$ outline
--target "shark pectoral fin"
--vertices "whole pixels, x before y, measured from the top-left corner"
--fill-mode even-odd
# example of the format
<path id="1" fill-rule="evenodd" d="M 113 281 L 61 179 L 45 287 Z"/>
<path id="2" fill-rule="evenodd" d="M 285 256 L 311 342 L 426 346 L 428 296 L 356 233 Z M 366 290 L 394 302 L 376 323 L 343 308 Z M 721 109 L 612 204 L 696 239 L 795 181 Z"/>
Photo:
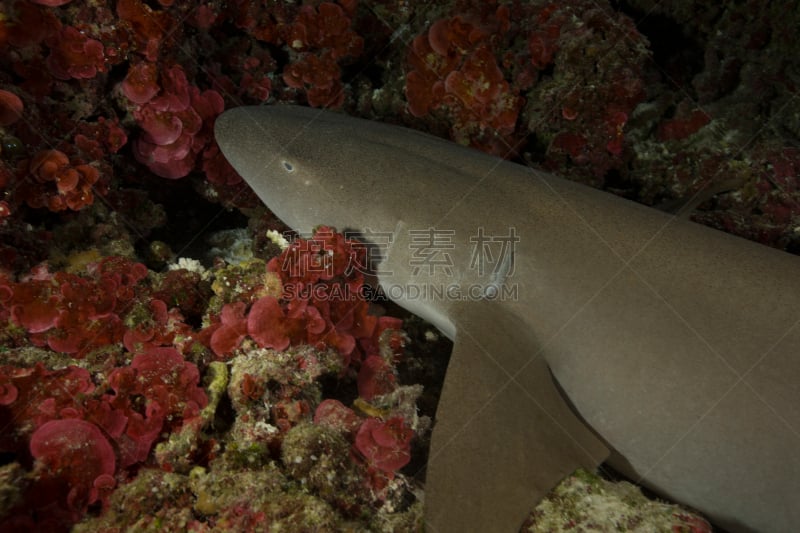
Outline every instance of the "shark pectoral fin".
<path id="1" fill-rule="evenodd" d="M 426 478 L 426 531 L 439 533 L 471 531 L 516 532 L 537 502 L 562 479 L 579 467 L 593 469 L 607 457 L 608 449 L 571 410 L 555 386 L 546 363 L 535 354 L 536 347 L 527 328 L 522 328 L 520 321 L 493 302 L 469 302 L 469 315 L 457 315 L 457 331 L 453 350 L 436 414 Z"/>

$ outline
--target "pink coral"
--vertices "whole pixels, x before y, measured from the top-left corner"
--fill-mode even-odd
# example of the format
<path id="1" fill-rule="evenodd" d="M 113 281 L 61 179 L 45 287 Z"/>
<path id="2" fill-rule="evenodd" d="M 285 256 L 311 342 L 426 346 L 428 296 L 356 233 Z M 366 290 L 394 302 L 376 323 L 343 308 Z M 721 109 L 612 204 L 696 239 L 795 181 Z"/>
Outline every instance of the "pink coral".
<path id="1" fill-rule="evenodd" d="M 324 425 L 348 434 L 354 433 L 361 426 L 361 420 L 353 410 L 347 407 L 339 401 L 334 399 L 324 399 L 317 407 L 314 414 L 314 423 L 320 425 Z"/>
<path id="2" fill-rule="evenodd" d="M 134 110 L 134 116 L 145 133 L 134 142 L 134 154 L 137 160 L 146 165 L 156 174 L 162 177 L 174 179 L 184 177 L 195 168 L 199 155 L 211 144 L 213 121 L 224 109 L 223 99 L 216 91 L 208 90 L 201 93 L 197 87 L 190 85 L 182 67 L 175 65 L 161 71 L 159 89 L 155 90 L 152 68 L 143 64 L 132 69 L 123 83 L 123 92 L 139 104 Z"/>
<path id="3" fill-rule="evenodd" d="M 363 362 L 360 368 L 357 381 L 359 396 L 368 401 L 372 400 L 375 396 L 385 394 L 394 390 L 396 380 L 394 368 L 381 357 L 377 355 L 369 355 Z"/>
<path id="4" fill-rule="evenodd" d="M 245 316 L 245 311 L 246 305 L 242 302 L 236 302 L 236 303 L 224 305 L 222 310 L 219 327 L 214 330 L 210 339 L 210 346 L 217 356 L 222 356 L 227 355 L 238 347 L 247 334 L 247 320 Z"/>
<path id="5" fill-rule="evenodd" d="M 159 92 L 160 88 L 158 84 L 158 66 L 154 63 L 142 61 L 131 66 L 126 77 L 122 83 L 122 91 L 128 99 L 137 104 L 144 104 L 148 102 Z"/>
<path id="6" fill-rule="evenodd" d="M 413 431 L 407 427 L 401 417 L 392 417 L 384 422 L 376 418 L 368 418 L 361 425 L 356 435 L 355 446 L 364 457 L 369 465 L 379 470 L 390 474 L 406 465 L 410 460 L 410 445 L 413 435 Z"/>

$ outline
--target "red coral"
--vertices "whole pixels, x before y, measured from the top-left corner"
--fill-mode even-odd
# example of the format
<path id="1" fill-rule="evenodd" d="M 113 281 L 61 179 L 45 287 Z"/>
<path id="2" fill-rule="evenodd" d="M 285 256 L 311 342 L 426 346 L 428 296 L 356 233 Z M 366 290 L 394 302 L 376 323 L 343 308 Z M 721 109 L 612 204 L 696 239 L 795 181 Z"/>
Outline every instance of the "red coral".
<path id="1" fill-rule="evenodd" d="M 77 357 L 82 357 L 95 349 L 118 342 L 121 338 L 125 330 L 121 320 L 115 313 L 103 316 L 95 316 L 90 312 L 91 307 L 87 306 L 73 310 L 61 312 L 56 323 L 56 329 L 46 334 L 46 345 L 51 349 L 58 352 L 73 354 Z M 32 337 L 31 341 L 36 344 L 44 345 L 42 337 Z"/>
<path id="2" fill-rule="evenodd" d="M 166 302 L 170 308 L 177 308 L 187 320 L 200 319 L 205 312 L 208 300 L 212 294 L 209 283 L 203 279 L 200 273 L 182 269 L 167 271 L 160 279 L 160 286 L 152 293 L 152 297 Z"/>
<path id="3" fill-rule="evenodd" d="M 123 23 L 130 27 L 139 52 L 143 54 L 148 61 L 157 61 L 167 29 L 174 28 L 174 22 L 171 16 L 166 11 L 154 11 L 147 5 L 140 0 L 118 0 L 116 9 L 118 16 Z"/>
<path id="4" fill-rule="evenodd" d="M 363 50 L 363 39 L 353 31 L 351 17 L 341 6 L 330 2 L 324 2 L 317 6 L 305 5 L 300 8 L 292 24 L 286 26 L 281 34 L 284 40 L 293 51 L 300 52 L 299 57 L 286 67 L 283 76 L 284 82 L 291 88 L 304 90 L 309 104 L 313 107 L 340 107 L 344 100 L 344 95 L 339 62 L 345 58 L 359 57 Z"/>
<path id="5" fill-rule="evenodd" d="M 436 53 L 431 43 L 430 33 L 421 35 L 414 38 L 408 58 L 410 69 L 406 77 L 405 92 L 410 112 L 415 116 L 420 117 L 424 116 L 441 103 L 445 94 L 443 79 L 447 73 L 452 71 L 458 65 L 458 56 L 445 53 L 444 54 Z"/>
<path id="6" fill-rule="evenodd" d="M 108 155 L 117 153 L 127 142 L 127 135 L 121 127 L 118 119 L 109 120 L 104 117 L 99 117 L 96 123 L 90 122 L 82 122 L 78 124 L 74 139 L 75 147 L 86 157 L 91 160 L 100 161 Z M 102 168 L 109 168 L 109 166 L 101 163 Z"/>
<path id="7" fill-rule="evenodd" d="M 46 43 L 50 48 L 50 54 L 47 58 L 47 64 L 54 77 L 64 80 L 72 78 L 84 79 L 93 78 L 99 72 L 105 72 L 104 47 L 100 41 L 88 37 L 73 26 L 65 26 L 54 36 L 48 39 Z"/>
<path id="8" fill-rule="evenodd" d="M 137 320 L 136 324 L 129 327 L 123 336 L 123 343 L 128 351 L 133 352 L 144 351 L 157 346 L 166 346 L 172 344 L 177 334 L 182 333 L 187 335 L 190 328 L 183 323 L 183 318 L 177 309 L 168 309 L 164 301 L 154 298 L 145 303 L 136 303 L 130 311 L 130 315 L 135 315 Z"/>
<path id="9" fill-rule="evenodd" d="M 89 273 L 102 280 L 109 280 L 114 283 L 111 289 L 118 300 L 125 304 L 135 296 L 135 287 L 139 281 L 143 280 L 147 276 L 148 272 L 147 268 L 142 264 L 120 256 L 110 256 L 105 258 L 89 269 Z"/>
<path id="10" fill-rule="evenodd" d="M 368 304 L 358 293 L 363 283 L 363 271 L 356 267 L 365 264 L 365 249 L 329 228 L 320 226 L 310 240 L 296 240 L 281 256 L 270 261 L 268 269 L 279 274 L 286 294 L 291 297 L 285 313 L 278 315 L 272 302 L 262 304 L 277 327 L 277 336 L 269 341 L 281 344 L 302 342 L 335 347 L 349 365 L 356 346 L 356 338 L 371 336 L 377 319 L 367 314 Z M 269 323 L 261 323 L 254 319 L 254 325 L 265 329 Z M 271 336 L 276 333 L 266 333 Z"/>
<path id="11" fill-rule="evenodd" d="M 219 15 L 218 9 L 212 6 L 207 4 L 200 4 L 195 11 L 190 21 L 198 28 L 204 30 L 209 30 L 218 19 Z"/>
<path id="12" fill-rule="evenodd" d="M 28 332 L 30 342 L 60 352 L 82 357 L 92 350 L 125 340 L 132 347 L 139 343 L 143 346 L 171 343 L 176 333 L 186 330 L 179 313 L 167 311 L 164 302 L 150 298 L 147 305 L 152 318 L 143 319 L 144 314 L 138 307 L 130 305 L 136 296 L 137 283 L 148 273 L 144 265 L 121 258 L 112 256 L 91 267 L 88 277 L 62 272 L 51 275 L 45 272 L 37 279 L 4 284 L 2 289 L 11 293 L 0 300 L 0 310 L 7 309 L 12 320 Z M 122 319 L 133 314 L 138 315 L 138 321 L 130 325 L 127 332 Z"/>
<path id="13" fill-rule="evenodd" d="M 291 244 L 282 254 L 269 262 L 268 270 L 279 275 L 284 292 L 284 299 L 268 296 L 257 299 L 243 318 L 243 304 L 223 306 L 221 321 L 206 328 L 199 338 L 219 356 L 227 355 L 240 344 L 244 332 L 260 346 L 284 351 L 290 345 L 308 344 L 333 348 L 341 355 L 345 365 L 353 364 L 359 366 L 364 359 L 380 354 L 384 335 L 390 335 L 385 340 L 394 358 L 402 352 L 403 336 L 396 332 L 402 325 L 401 320 L 388 317 L 376 317 L 369 314 L 369 302 L 362 297 L 366 248 L 327 227 L 320 227 L 309 240 L 300 239 Z M 361 386 L 367 396 L 386 393 L 391 389 L 391 363 L 380 369 L 374 361 L 366 364 L 361 379 Z"/>
<path id="14" fill-rule="evenodd" d="M 268 264 L 268 270 L 279 274 L 284 286 L 300 288 L 305 284 L 312 284 L 322 281 L 328 281 L 347 276 L 352 289 L 363 284 L 363 272 L 366 249 L 327 226 L 319 226 L 310 239 L 297 239 L 278 257 L 272 259 Z"/>
<path id="15" fill-rule="evenodd" d="M 241 385 L 241 391 L 243 395 L 253 401 L 260 401 L 266 391 L 266 387 L 265 383 L 252 375 L 245 373 Z"/>
<path id="16" fill-rule="evenodd" d="M 359 390 L 365 398 L 389 392 L 394 388 L 392 361 L 384 364 L 379 356 L 384 341 L 389 348 L 391 360 L 402 353 L 403 335 L 397 332 L 402 324 L 401 320 L 388 317 L 376 317 L 369 314 L 369 304 L 362 295 L 366 248 L 327 227 L 320 227 L 309 240 L 300 239 L 291 244 L 282 254 L 269 262 L 268 269 L 280 276 L 286 300 L 280 300 L 272 296 L 262 297 L 255 302 L 247 314 L 247 334 L 260 346 L 284 351 L 289 345 L 310 344 L 322 348 L 333 348 L 340 354 L 345 365 L 361 366 L 359 377 Z M 218 354 L 240 342 L 238 329 L 220 324 L 211 326 L 204 334 L 206 344 L 219 344 L 215 350 Z M 234 325 L 239 323 L 237 318 L 229 318 Z"/>
<path id="17" fill-rule="evenodd" d="M 374 418 L 369 418 L 364 421 L 357 432 L 355 440 L 355 446 L 364 457 L 369 465 L 383 472 L 391 474 L 406 465 L 410 460 L 410 444 L 413 437 L 413 431 L 405 425 L 404 420 L 400 417 L 393 417 L 385 421 Z"/>
<path id="18" fill-rule="evenodd" d="M 541 70 L 547 68 L 553 61 L 555 54 L 558 50 L 559 46 L 558 41 L 561 31 L 561 27 L 560 20 L 556 17 L 551 19 L 551 15 L 556 9 L 556 5 L 551 5 L 543 10 L 543 12 L 539 15 L 538 20 L 541 25 L 538 29 L 531 33 L 528 39 L 528 49 L 530 56 L 530 61 L 536 68 Z"/>
<path id="19" fill-rule="evenodd" d="M 50 7 L 56 7 L 64 5 L 69 3 L 73 0 L 30 0 L 31 2 L 42 5 Z"/>
<path id="20" fill-rule="evenodd" d="M 310 106 L 332 108 L 340 107 L 344 100 L 343 88 L 340 80 L 341 72 L 339 67 L 332 57 L 331 52 L 325 52 L 319 56 L 309 54 L 285 68 L 283 79 L 287 86 L 297 89 L 304 89 Z"/>
<path id="21" fill-rule="evenodd" d="M 21 183 L 19 193 L 25 200 L 28 205 L 35 208 L 45 207 L 52 211 L 62 211 L 68 209 L 77 211 L 92 203 L 94 199 L 93 186 L 98 182 L 100 175 L 96 168 L 78 159 L 72 160 L 64 153 L 58 150 L 42 150 L 36 154 L 21 167 L 23 172 L 29 174 L 32 179 L 27 179 Z"/>
<path id="22" fill-rule="evenodd" d="M 23 109 L 23 104 L 20 98 L 14 93 L 4 90 L 0 90 L 0 126 L 8 126 L 20 119 Z"/>
<path id="23" fill-rule="evenodd" d="M 182 148 L 178 152 L 182 155 L 187 154 L 191 145 L 191 138 L 199 130 L 201 123 L 199 116 L 187 104 L 185 108 L 173 111 L 169 109 L 161 110 L 154 106 L 143 106 L 133 114 L 145 132 L 144 141 L 136 141 L 139 143 L 143 142 L 156 147 L 152 150 L 157 151 L 161 147 L 167 147 L 164 152 L 174 151 L 173 145 L 183 136 Z"/>
<path id="24" fill-rule="evenodd" d="M 122 467 L 144 461 L 163 430 L 174 430 L 187 420 L 198 416 L 199 412 L 207 403 L 205 392 L 199 386 L 199 371 L 195 365 L 184 360 L 178 351 L 170 347 L 152 348 L 135 356 L 130 366 L 116 369 L 109 375 L 108 381 L 115 394 L 103 397 L 112 407 L 127 413 L 128 423 L 124 432 L 116 439 L 120 448 L 120 462 Z M 142 398 L 143 402 L 137 402 L 136 398 Z"/>
<path id="25" fill-rule="evenodd" d="M 25 1 L 19 1 L 14 4 L 14 10 L 16 14 L 16 23 L 8 29 L 8 42 L 14 46 L 21 48 L 37 44 L 55 34 L 60 28 L 61 24 L 52 11 Z"/>
<path id="26" fill-rule="evenodd" d="M 213 184 L 221 186 L 230 186 L 242 183 L 242 179 L 221 152 L 216 142 L 213 142 L 203 154 L 203 159 L 202 168 L 208 181 Z"/>
<path id="27" fill-rule="evenodd" d="M 261 102 L 266 102 L 269 98 L 272 87 L 271 79 L 265 75 L 255 76 L 247 72 L 243 74 L 241 82 L 241 87 L 246 95 L 255 100 Z"/>
<path id="28" fill-rule="evenodd" d="M 39 363 L 30 368 L 19 368 L 8 366 L 0 366 L 0 383 L 6 392 L 4 401 L 0 407 L 0 425 L 5 428 L 0 438 L 0 451 L 11 452 L 20 452 L 20 444 L 25 441 L 34 429 L 49 421 L 66 416 L 81 416 L 84 412 L 79 399 L 93 392 L 95 388 L 88 371 L 72 366 L 59 370 L 48 371 Z"/>
<path id="29" fill-rule="evenodd" d="M 426 34 L 415 37 L 407 57 L 409 68 L 405 90 L 410 112 L 420 118 L 437 109 L 447 110 L 453 124 L 451 134 L 456 141 L 503 156 L 508 154 L 522 101 L 517 90 L 508 83 L 498 65 L 491 42 L 492 34 L 502 34 L 508 29 L 507 8 L 500 7 L 498 11 L 502 16 L 498 16 L 493 24 L 485 25 L 471 22 L 460 16 L 435 21 Z M 498 144 L 495 135 L 506 141 Z"/>
<path id="30" fill-rule="evenodd" d="M 561 151 L 568 153 L 573 160 L 580 164 L 586 161 L 585 153 L 588 143 L 585 137 L 576 133 L 566 132 L 561 132 L 551 142 L 551 149 Z"/>
<path id="31" fill-rule="evenodd" d="M 701 128 L 709 123 L 711 118 L 706 112 L 700 109 L 694 109 L 689 112 L 684 110 L 684 106 L 679 106 L 679 110 L 682 110 L 679 116 L 661 123 L 656 134 L 657 138 L 662 141 L 677 140 L 682 140 L 697 132 Z"/>
<path id="32" fill-rule="evenodd" d="M 329 52 L 331 59 L 336 60 L 347 56 L 356 57 L 360 55 L 363 49 L 363 39 L 352 30 L 350 18 L 339 5 L 329 2 L 323 2 L 317 7 L 306 5 L 301 7 L 293 23 L 288 27 L 288 34 L 285 39 L 291 48 L 299 51 L 306 50 L 310 48 L 325 49 Z"/>
<path id="33" fill-rule="evenodd" d="M 612 168 L 624 172 L 626 167 L 625 130 L 636 106 L 644 99 L 644 66 L 647 60 L 646 43 L 629 19 L 605 8 L 577 10 L 565 4 L 552 3 L 539 9 L 528 37 L 528 59 L 538 72 L 545 67 L 552 68 L 552 72 L 539 72 L 545 83 L 534 84 L 528 94 L 528 127 L 548 145 L 543 163 L 545 167 L 563 174 L 582 175 L 584 181 L 598 185 Z M 587 55 L 585 50 L 604 49 L 605 54 Z M 575 79 L 594 80 L 588 85 L 574 84 Z"/>
<path id="34" fill-rule="evenodd" d="M 247 331 L 250 337 L 257 342 L 259 346 L 271 348 L 278 350 L 284 350 L 289 346 L 293 339 L 298 343 L 305 339 L 302 334 L 306 321 L 306 316 L 301 312 L 294 312 L 291 316 L 287 316 L 277 299 L 271 296 L 265 296 L 254 303 L 248 315 L 247 322 Z M 318 315 L 318 311 L 314 314 Z"/>
<path id="35" fill-rule="evenodd" d="M 37 466 L 31 488 L 23 496 L 24 502 L 8 516 L 34 516 L 38 513 L 59 518 L 63 525 L 79 520 L 88 506 L 98 501 L 104 504 L 115 483 L 116 468 L 124 468 L 146 460 L 154 444 L 162 435 L 199 421 L 198 413 L 207 403 L 205 392 L 199 386 L 199 372 L 195 364 L 186 362 L 174 348 L 152 348 L 135 356 L 130 366 L 113 368 L 102 388 L 96 388 L 87 370 L 71 366 L 61 370 L 48 370 L 40 363 L 31 368 L 0 367 L 0 425 L 5 429 L 0 435 L 0 451 L 14 454 L 24 463 L 28 449 Z M 0 530 L 6 530 L 11 522 L 0 522 Z"/>
<path id="36" fill-rule="evenodd" d="M 6 382 L 0 382 L 0 405 L 8 405 L 14 402 L 18 397 L 18 390 L 12 383 Z M 0 376 L 0 380 L 6 381 L 7 377 L 5 376 Z"/>
<path id="37" fill-rule="evenodd" d="M 116 461 L 114 449 L 97 426 L 89 422 L 78 419 L 61 419 L 48 422 L 39 427 L 32 435 L 30 441 L 30 453 L 39 462 L 41 470 L 40 481 L 47 485 L 56 484 L 62 487 L 60 492 L 66 495 L 67 507 L 79 513 L 85 512 L 87 507 L 108 494 L 108 490 L 115 485 L 114 475 L 116 468 Z"/>
<path id="38" fill-rule="evenodd" d="M 129 367 L 136 371 L 137 391 L 147 397 L 150 402 L 146 410 L 153 412 L 157 409 L 162 411 L 165 415 L 177 415 L 185 419 L 199 415 L 199 410 L 206 406 L 207 400 L 205 393 L 199 386 L 200 376 L 197 366 L 185 360 L 175 348 L 165 347 L 163 348 L 152 348 L 135 356 Z"/>
<path id="39" fill-rule="evenodd" d="M 14 284 L 9 288 L 13 294 L 3 302 L 4 306 L 10 309 L 11 317 L 16 324 L 24 328 L 30 333 L 40 333 L 53 328 L 60 313 L 56 305 L 59 301 L 54 284 L 49 281 L 39 280 L 32 280 L 26 283 Z"/>
<path id="40" fill-rule="evenodd" d="M 291 399 L 287 393 L 286 398 L 280 399 L 273 404 L 270 410 L 273 423 L 284 433 L 302 421 L 308 419 L 311 411 L 307 400 L 302 400 Z"/>
<path id="41" fill-rule="evenodd" d="M 613 110 L 608 113 L 605 123 L 609 140 L 606 144 L 606 150 L 613 155 L 618 156 L 622 153 L 624 137 L 624 127 L 628 120 L 628 115 L 623 111 L 617 110 Z"/>

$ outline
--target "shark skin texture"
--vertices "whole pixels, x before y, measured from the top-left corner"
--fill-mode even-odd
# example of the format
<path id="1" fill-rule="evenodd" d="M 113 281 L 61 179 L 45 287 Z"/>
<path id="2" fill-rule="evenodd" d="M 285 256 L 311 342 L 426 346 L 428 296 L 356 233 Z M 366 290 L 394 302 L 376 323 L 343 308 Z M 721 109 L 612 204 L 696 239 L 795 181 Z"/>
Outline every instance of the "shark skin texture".
<path id="1" fill-rule="evenodd" d="M 703 511 L 718 525 L 732 531 L 791 531 L 800 521 L 800 296 L 800 259 L 560 178 L 456 145 L 414 130 L 296 106 L 235 107 L 218 117 L 214 132 L 224 155 L 272 211 L 301 233 L 323 223 L 368 237 L 383 232 L 390 236 L 376 275 L 385 292 L 406 308 L 426 319 L 455 341 L 436 416 L 426 480 L 426 531 L 517 531 L 530 509 L 555 484 L 578 466 L 595 467 L 611 453 L 607 463 L 661 495 Z M 475 268 L 475 235 L 507 236 L 513 233 L 518 242 L 489 273 Z M 433 227 L 446 233 L 447 261 L 439 271 L 414 262 L 420 254 L 418 236 Z M 409 287 L 479 288 L 470 298 L 411 294 Z M 512 297 L 497 298 L 497 289 L 513 286 Z M 567 399 L 554 386 L 550 371 Z"/>

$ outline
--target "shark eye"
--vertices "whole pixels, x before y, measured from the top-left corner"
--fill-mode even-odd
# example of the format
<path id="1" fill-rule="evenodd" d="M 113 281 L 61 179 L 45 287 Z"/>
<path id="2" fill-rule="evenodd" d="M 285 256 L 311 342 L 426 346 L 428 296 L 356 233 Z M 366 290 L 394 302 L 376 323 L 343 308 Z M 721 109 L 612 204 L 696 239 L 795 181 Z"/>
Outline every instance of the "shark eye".
<path id="1" fill-rule="evenodd" d="M 285 160 L 281 162 L 285 170 L 290 173 L 294 172 L 295 169 L 293 164 L 290 162 Z"/>

